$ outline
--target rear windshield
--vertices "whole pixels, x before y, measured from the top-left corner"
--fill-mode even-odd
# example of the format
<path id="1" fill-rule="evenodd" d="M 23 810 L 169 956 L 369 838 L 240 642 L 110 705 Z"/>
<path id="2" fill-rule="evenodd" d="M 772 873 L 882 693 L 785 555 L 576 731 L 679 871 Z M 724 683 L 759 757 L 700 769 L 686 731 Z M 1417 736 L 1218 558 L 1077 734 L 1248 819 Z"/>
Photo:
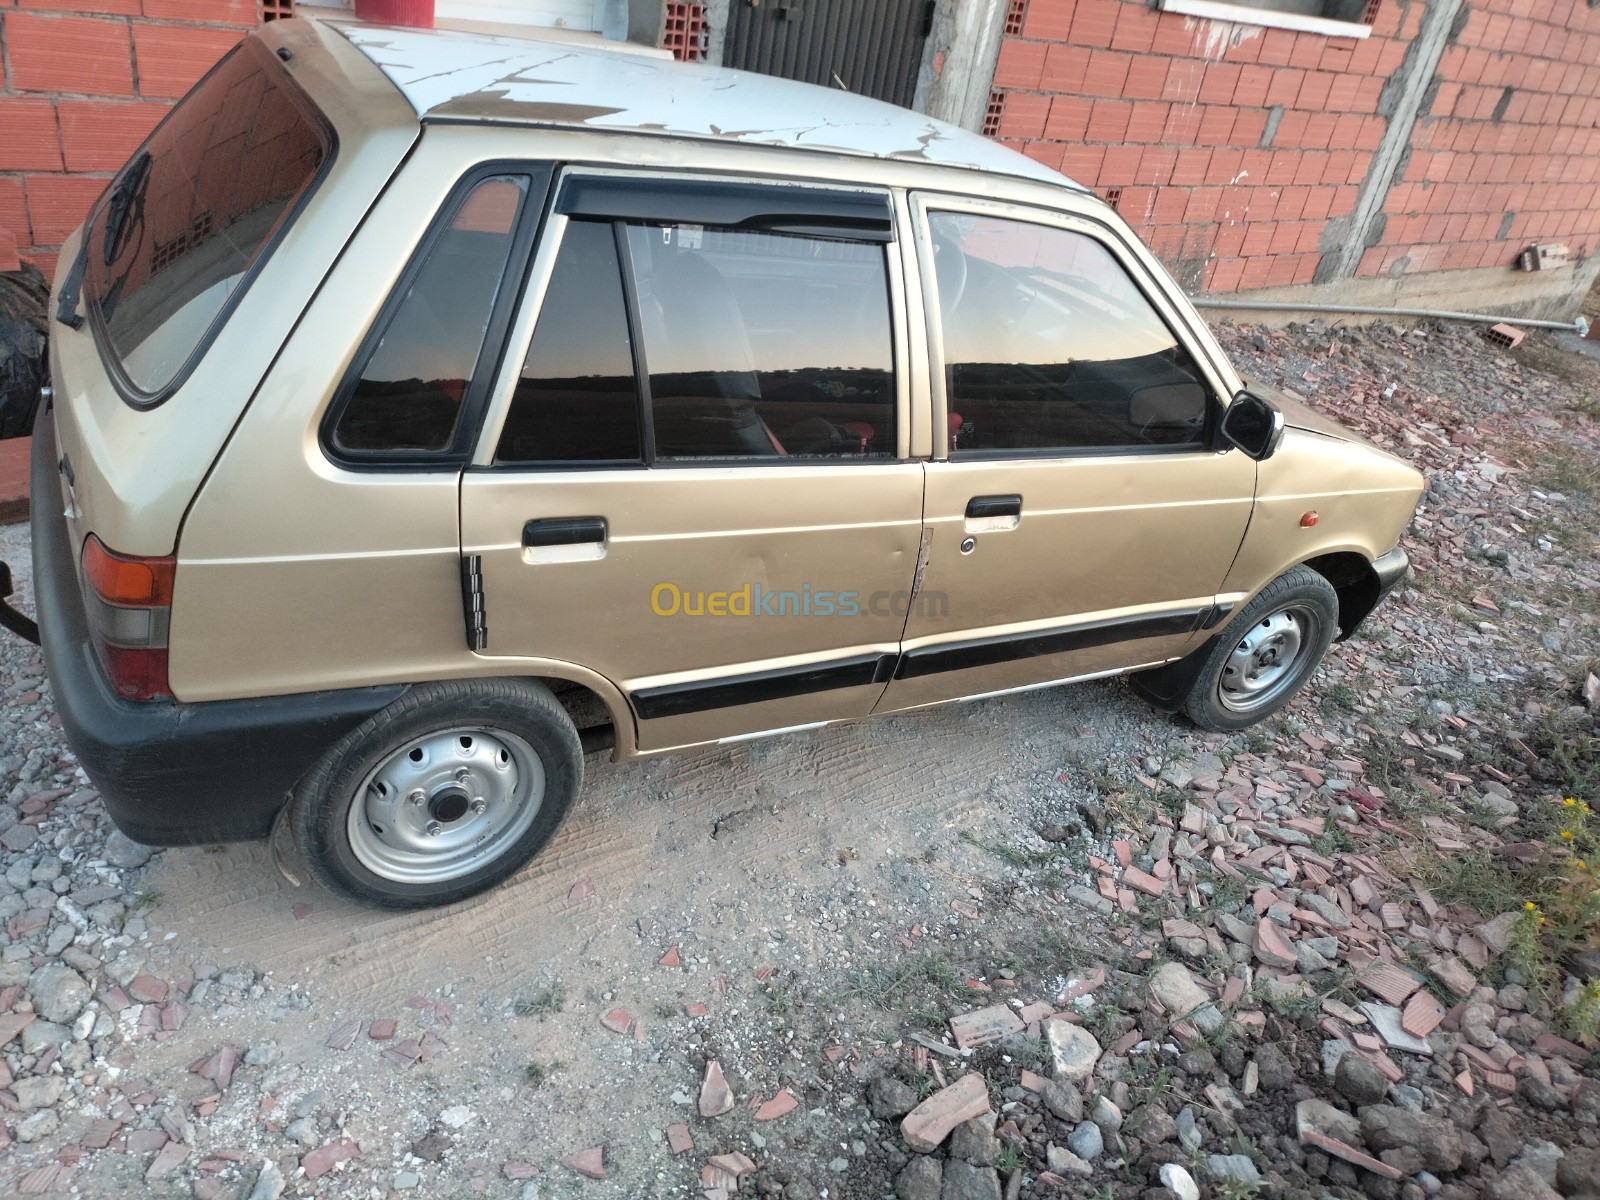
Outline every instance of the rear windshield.
<path id="1" fill-rule="evenodd" d="M 147 403 L 161 398 L 186 372 L 318 177 L 333 151 L 332 131 L 267 47 L 253 37 L 231 52 L 168 116 L 110 186 L 84 236 L 84 290 L 101 348 L 120 372 L 130 399 Z"/>

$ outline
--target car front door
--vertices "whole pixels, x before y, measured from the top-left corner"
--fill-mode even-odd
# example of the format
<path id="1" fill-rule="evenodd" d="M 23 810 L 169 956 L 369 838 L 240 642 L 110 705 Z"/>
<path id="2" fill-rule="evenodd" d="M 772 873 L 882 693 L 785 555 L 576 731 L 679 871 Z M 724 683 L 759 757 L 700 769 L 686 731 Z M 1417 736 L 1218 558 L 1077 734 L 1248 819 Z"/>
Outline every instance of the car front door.
<path id="1" fill-rule="evenodd" d="M 921 532 L 922 463 L 911 460 L 901 270 L 888 192 L 572 169 L 560 180 L 475 460 L 461 482 L 461 538 L 478 654 L 556 659 L 599 672 L 625 692 L 635 712 L 639 749 L 661 749 L 865 715 L 880 696 L 897 655 L 904 608 L 873 600 L 911 588 Z"/>
<path id="2" fill-rule="evenodd" d="M 912 198 L 924 295 L 929 316 L 935 429 L 945 432 L 926 473 L 926 558 L 906 629 L 903 655 L 878 712 L 1150 666 L 1178 656 L 1224 616 L 1230 601 L 1217 593 L 1244 535 L 1254 500 L 1255 464 L 1241 453 L 1210 449 L 1224 387 L 1211 362 L 1176 332 L 1183 322 L 1134 253 L 1103 225 L 1065 214 L 925 195 Z"/>

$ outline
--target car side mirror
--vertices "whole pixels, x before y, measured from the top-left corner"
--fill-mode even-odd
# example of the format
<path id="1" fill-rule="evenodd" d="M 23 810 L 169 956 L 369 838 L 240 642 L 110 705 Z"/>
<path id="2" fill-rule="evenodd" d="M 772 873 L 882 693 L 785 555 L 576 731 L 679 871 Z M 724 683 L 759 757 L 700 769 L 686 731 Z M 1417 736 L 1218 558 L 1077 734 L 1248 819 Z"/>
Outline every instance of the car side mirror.
<path id="1" fill-rule="evenodd" d="M 1254 460 L 1263 461 L 1276 451 L 1282 438 L 1285 424 L 1283 414 L 1267 401 L 1247 390 L 1241 390 L 1230 403 L 1221 421 L 1220 431 L 1224 439 Z"/>

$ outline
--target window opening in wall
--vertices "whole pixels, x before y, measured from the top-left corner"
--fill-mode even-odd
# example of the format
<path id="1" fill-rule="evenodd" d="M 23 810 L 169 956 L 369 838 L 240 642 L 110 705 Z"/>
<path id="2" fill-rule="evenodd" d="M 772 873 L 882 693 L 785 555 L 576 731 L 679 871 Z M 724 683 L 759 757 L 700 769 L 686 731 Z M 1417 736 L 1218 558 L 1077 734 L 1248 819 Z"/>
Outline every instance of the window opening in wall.
<path id="1" fill-rule="evenodd" d="M 1213 19 L 1317 33 L 1335 37 L 1367 38 L 1382 0 L 1155 0 L 1159 10 Z"/>

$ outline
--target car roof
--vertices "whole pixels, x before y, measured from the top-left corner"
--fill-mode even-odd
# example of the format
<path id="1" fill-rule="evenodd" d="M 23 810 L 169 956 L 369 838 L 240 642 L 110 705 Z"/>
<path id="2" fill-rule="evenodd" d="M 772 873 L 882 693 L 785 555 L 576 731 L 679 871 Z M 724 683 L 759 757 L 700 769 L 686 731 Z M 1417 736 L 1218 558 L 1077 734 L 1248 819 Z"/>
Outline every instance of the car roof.
<path id="1" fill-rule="evenodd" d="M 422 119 L 506 122 L 765 145 L 830 153 L 917 161 L 989 172 L 1086 190 L 1072 180 L 1000 144 L 907 109 L 845 92 L 754 73 L 578 44 L 486 33 L 338 22 L 335 27 L 389 77 Z"/>

